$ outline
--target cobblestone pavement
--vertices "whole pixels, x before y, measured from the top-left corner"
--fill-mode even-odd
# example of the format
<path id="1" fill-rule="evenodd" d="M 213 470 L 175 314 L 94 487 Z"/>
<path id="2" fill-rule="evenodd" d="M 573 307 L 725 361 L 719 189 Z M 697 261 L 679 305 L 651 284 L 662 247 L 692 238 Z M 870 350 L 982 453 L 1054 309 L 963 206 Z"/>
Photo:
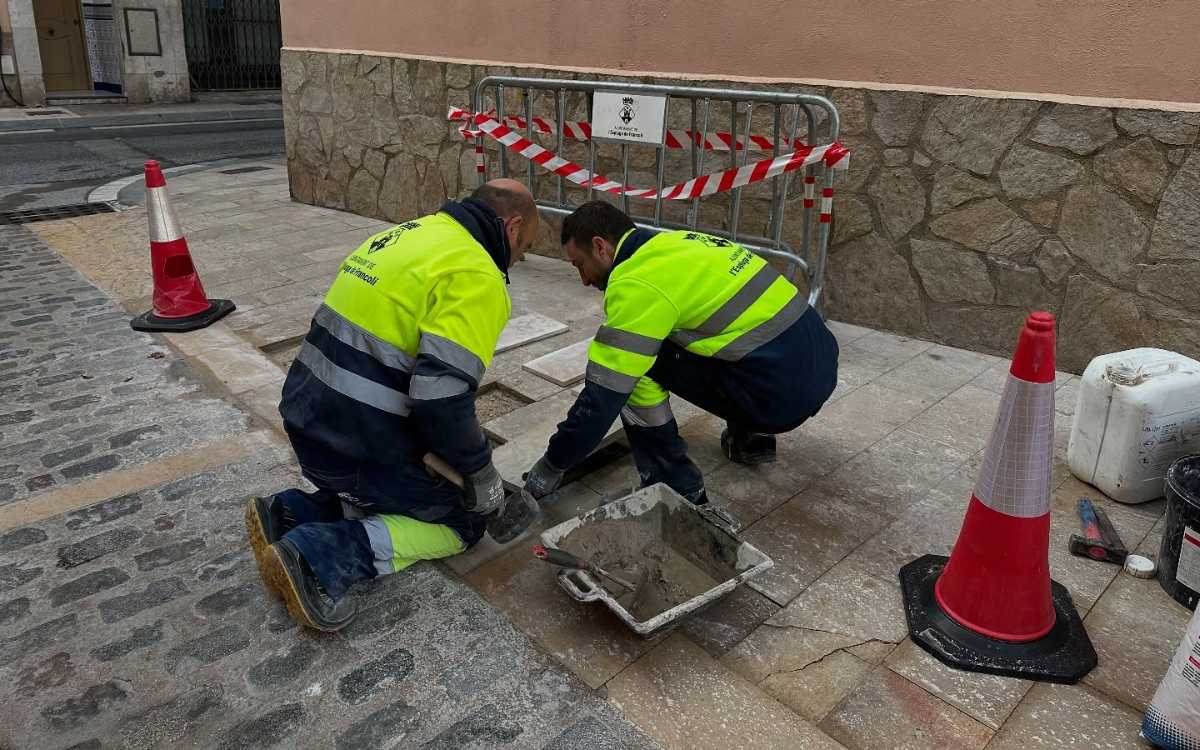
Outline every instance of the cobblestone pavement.
<path id="1" fill-rule="evenodd" d="M 296 483 L 290 451 L 278 440 L 217 468 L 111 496 L 93 495 L 69 511 L 33 523 L 0 525 L 0 749 L 13 748 L 440 748 L 654 748 L 614 707 L 541 653 L 479 594 L 426 563 L 360 587 L 362 613 L 351 628 L 332 636 L 297 628 L 277 599 L 264 592 L 245 541 L 241 513 L 244 498 Z M 8 517 L 68 486 L 86 491 L 119 474 L 126 464 L 155 461 L 248 428 L 245 414 L 211 393 L 182 358 L 150 336 L 129 331 L 126 315 L 23 228 L 0 230 L 3 285 L 0 350 L 6 393 L 0 452 L 6 459 Z M 49 473 L 55 485 L 29 481 Z M 75 447 L 75 458 L 52 458 Z"/>
<path id="2" fill-rule="evenodd" d="M 182 360 L 167 356 L 167 349 L 154 337 L 131 330 L 128 316 L 24 227 L 0 227 L 0 403 L 0 441 L 5 446 L 0 461 L 0 505 L 21 499 L 33 493 L 115 469 L 153 460 L 169 450 L 182 450 L 247 430 L 247 420 L 237 409 L 207 392 Z"/>

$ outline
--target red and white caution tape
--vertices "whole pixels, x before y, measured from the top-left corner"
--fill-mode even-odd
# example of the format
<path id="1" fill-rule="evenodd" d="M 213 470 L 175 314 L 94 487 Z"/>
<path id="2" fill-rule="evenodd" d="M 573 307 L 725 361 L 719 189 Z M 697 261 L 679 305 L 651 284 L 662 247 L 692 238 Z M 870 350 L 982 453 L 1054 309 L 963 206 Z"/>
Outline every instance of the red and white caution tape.
<path id="1" fill-rule="evenodd" d="M 658 190 L 651 188 L 632 188 L 598 174 L 593 174 L 583 167 L 561 157 L 526 138 L 506 125 L 485 114 L 475 114 L 472 122 L 477 132 L 486 135 L 512 151 L 579 186 L 644 199 L 689 200 L 733 189 L 764 180 L 811 165 L 823 163 L 832 169 L 848 168 L 849 152 L 840 142 L 815 147 L 801 146 L 789 153 L 698 177 Z M 821 221 L 829 221 L 833 191 L 828 187 L 822 192 Z M 477 144 L 477 160 L 483 157 Z"/>
<path id="2" fill-rule="evenodd" d="M 735 143 L 731 133 L 717 131 L 704 133 L 704 150 L 720 151 L 745 150 L 747 137 L 738 135 Z M 699 143 L 701 135 L 694 131 L 683 129 L 671 129 L 665 133 L 665 144 L 668 148 L 681 149 Z M 589 141 L 591 137 L 591 123 L 579 121 L 563 121 L 563 137 L 579 141 Z M 540 134 L 557 135 L 556 122 L 537 117 L 533 117 L 533 130 Z M 774 140 L 763 136 L 749 135 L 750 150 L 770 151 L 774 149 Z M 447 118 L 452 121 L 470 121 L 474 115 L 466 110 L 451 107 Z M 506 116 L 503 123 L 514 129 L 527 130 L 527 120 L 518 116 Z M 465 126 L 459 130 L 467 138 L 475 137 L 478 132 Z M 780 143 L 781 149 L 789 147 L 789 139 L 781 136 Z M 493 109 L 485 115 L 494 116 Z"/>

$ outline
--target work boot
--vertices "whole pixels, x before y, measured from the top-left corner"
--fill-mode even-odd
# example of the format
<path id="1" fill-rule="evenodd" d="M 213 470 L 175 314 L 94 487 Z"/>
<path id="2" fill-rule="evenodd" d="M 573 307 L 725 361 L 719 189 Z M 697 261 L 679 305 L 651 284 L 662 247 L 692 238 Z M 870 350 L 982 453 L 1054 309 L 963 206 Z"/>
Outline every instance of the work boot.
<path id="1" fill-rule="evenodd" d="M 759 433 L 732 431 L 728 427 L 722 432 L 721 439 L 722 452 L 733 462 L 748 465 L 758 465 L 774 462 L 776 458 L 776 439 L 774 435 Z"/>
<path id="2" fill-rule="evenodd" d="M 320 631 L 332 632 L 340 630 L 352 622 L 357 613 L 357 606 L 351 597 L 346 596 L 336 602 L 328 595 L 296 546 L 288 539 L 281 539 L 267 548 L 264 555 L 264 577 L 282 596 L 290 614 L 298 623 Z"/>
<path id="3" fill-rule="evenodd" d="M 265 554 L 268 547 L 281 539 L 286 531 L 282 503 L 274 496 L 268 497 L 254 497 L 247 501 L 245 509 L 245 520 L 248 538 L 262 578 L 268 589 L 273 588 L 267 575 L 265 564 Z"/>

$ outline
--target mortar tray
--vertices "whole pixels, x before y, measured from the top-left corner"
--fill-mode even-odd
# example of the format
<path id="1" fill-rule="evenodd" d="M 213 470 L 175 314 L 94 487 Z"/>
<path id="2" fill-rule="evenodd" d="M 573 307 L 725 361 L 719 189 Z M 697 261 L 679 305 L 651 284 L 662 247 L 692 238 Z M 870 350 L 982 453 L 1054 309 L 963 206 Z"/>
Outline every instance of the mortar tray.
<path id="1" fill-rule="evenodd" d="M 634 632 L 647 637 L 673 626 L 683 617 L 710 605 L 731 592 L 739 585 L 773 567 L 772 559 L 752 545 L 739 539 L 730 525 L 719 514 L 702 506 L 696 507 L 664 484 L 656 484 L 600 506 L 585 514 L 568 520 L 541 533 L 540 540 L 546 547 L 558 547 L 584 557 L 589 551 L 562 545 L 563 540 L 579 527 L 607 520 L 631 519 L 637 522 L 630 534 L 651 540 L 662 540 L 718 582 L 716 586 L 645 620 L 639 620 L 624 607 L 607 587 L 615 585 L 579 570 L 560 570 L 557 575 L 558 584 L 573 598 L 581 602 L 601 602 L 611 610 Z M 593 553 L 592 562 L 603 568 L 608 561 Z"/>

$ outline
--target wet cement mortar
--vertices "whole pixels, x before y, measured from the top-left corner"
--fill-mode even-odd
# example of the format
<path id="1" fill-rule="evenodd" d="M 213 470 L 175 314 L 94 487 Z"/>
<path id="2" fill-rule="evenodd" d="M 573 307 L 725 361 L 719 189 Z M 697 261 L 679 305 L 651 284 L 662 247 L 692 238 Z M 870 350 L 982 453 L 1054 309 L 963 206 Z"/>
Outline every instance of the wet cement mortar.
<path id="1" fill-rule="evenodd" d="M 662 507 L 636 518 L 604 519 L 587 522 L 567 535 L 559 546 L 636 585 L 637 589 L 631 592 L 617 584 L 601 579 L 600 583 L 637 621 L 642 622 L 705 593 L 737 574 L 733 569 L 725 570 L 717 561 L 697 558 L 695 550 L 666 534 L 668 511 Z"/>

